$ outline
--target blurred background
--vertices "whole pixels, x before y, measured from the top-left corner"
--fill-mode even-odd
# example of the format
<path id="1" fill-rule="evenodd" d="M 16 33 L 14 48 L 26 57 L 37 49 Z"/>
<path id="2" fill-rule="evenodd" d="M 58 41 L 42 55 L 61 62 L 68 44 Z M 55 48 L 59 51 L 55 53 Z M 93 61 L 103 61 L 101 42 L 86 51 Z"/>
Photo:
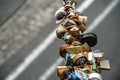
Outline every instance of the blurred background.
<path id="1" fill-rule="evenodd" d="M 62 6 L 62 1 L 60 0 L 0 0 L 0 80 L 59 80 L 58 76 L 57 78 L 56 67 L 58 65 L 65 65 L 63 64 L 63 60 L 59 57 L 59 48 L 64 42 L 60 40 L 53 36 L 56 36 L 55 31 L 54 31 L 58 26 L 55 22 L 54 14 L 56 10 Z M 103 80 L 120 80 L 119 71 L 120 71 L 119 66 L 120 68 L 120 58 L 119 60 L 120 54 L 119 48 L 120 46 L 120 37 L 119 33 L 120 27 L 119 28 L 120 22 L 120 2 L 119 0 L 77 0 L 77 7 L 81 6 L 86 1 L 86 2 L 92 1 L 88 8 L 82 8 L 85 9 L 83 12 L 84 15 L 88 16 L 88 21 L 87 23 L 88 29 L 91 25 L 97 27 L 91 31 L 96 34 L 97 34 L 98 38 L 98 43 L 93 49 L 93 50 L 98 49 L 105 53 L 104 58 L 110 60 L 111 67 L 111 71 L 104 71 L 102 72 Z M 100 16 L 102 16 L 102 17 L 100 21 Z M 18 67 L 22 65 L 22 68 Z M 32 56 L 30 57 L 28 59 L 28 56 Z M 88 5 L 87 3 L 85 4 Z M 39 53 L 37 54 L 34 53 Z"/>

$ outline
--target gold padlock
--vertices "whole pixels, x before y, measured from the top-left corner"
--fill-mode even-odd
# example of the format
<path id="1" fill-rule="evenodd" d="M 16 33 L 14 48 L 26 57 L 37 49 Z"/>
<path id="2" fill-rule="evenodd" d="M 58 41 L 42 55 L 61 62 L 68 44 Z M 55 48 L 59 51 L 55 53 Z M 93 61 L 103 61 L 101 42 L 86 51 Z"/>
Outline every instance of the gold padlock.
<path id="1" fill-rule="evenodd" d="M 67 52 L 67 48 L 71 45 L 67 44 L 63 44 L 59 49 L 59 53 L 61 57 L 65 58 Z"/>
<path id="2" fill-rule="evenodd" d="M 71 46 L 67 48 L 67 51 L 71 54 L 77 54 L 81 52 L 83 52 L 83 48 L 82 45 L 78 45 L 78 46 L 71 45 Z"/>
<path id="3" fill-rule="evenodd" d="M 91 52 L 92 51 L 90 47 L 87 43 L 85 43 L 81 46 L 83 46 L 83 51 L 86 52 Z"/>
<path id="4" fill-rule="evenodd" d="M 77 26 L 82 33 L 87 29 L 86 25 L 84 24 L 81 24 L 77 25 Z"/>
<path id="5" fill-rule="evenodd" d="M 87 59 L 83 52 L 76 54 L 73 58 L 73 63 L 76 64 L 77 64 L 77 62 L 80 58 L 84 58 L 85 59 L 85 63 L 87 62 Z M 84 64 L 84 65 L 85 65 L 85 64 Z"/>
<path id="6" fill-rule="evenodd" d="M 87 16 L 78 16 L 78 22 L 81 24 L 86 24 L 87 20 Z"/>
<path id="7" fill-rule="evenodd" d="M 70 32 L 71 36 L 76 37 L 80 36 L 80 32 L 78 27 L 74 27 L 70 29 Z"/>
<path id="8" fill-rule="evenodd" d="M 57 70 L 58 76 L 59 76 L 61 80 L 65 80 L 67 77 L 66 73 L 69 72 L 73 72 L 74 70 L 75 69 L 71 66 L 57 66 Z"/>
<path id="9" fill-rule="evenodd" d="M 66 70 L 67 72 L 69 70 L 67 66 L 57 66 L 57 70 L 58 76 L 62 79 L 66 79 L 67 78 L 66 74 Z"/>

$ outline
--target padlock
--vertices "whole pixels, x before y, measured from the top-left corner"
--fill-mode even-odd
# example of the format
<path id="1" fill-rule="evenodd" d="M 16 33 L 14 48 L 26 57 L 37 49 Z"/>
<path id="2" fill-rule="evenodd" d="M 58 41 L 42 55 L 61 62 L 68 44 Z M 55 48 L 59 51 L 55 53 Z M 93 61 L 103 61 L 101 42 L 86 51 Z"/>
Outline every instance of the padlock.
<path id="1" fill-rule="evenodd" d="M 80 36 L 80 32 L 78 27 L 74 27 L 70 29 L 70 32 L 71 36 L 76 37 Z"/>
<path id="2" fill-rule="evenodd" d="M 70 54 L 77 54 L 81 52 L 83 52 L 83 48 L 82 45 L 74 46 L 72 45 L 68 47 L 67 50 Z"/>
<path id="3" fill-rule="evenodd" d="M 67 52 L 67 48 L 71 45 L 67 44 L 63 44 L 59 49 L 59 53 L 61 57 L 65 58 Z"/>
<path id="4" fill-rule="evenodd" d="M 101 53 L 96 53 L 92 54 L 95 56 L 93 57 L 99 58 L 103 57 L 104 53 L 100 52 Z"/>
<path id="5" fill-rule="evenodd" d="M 93 73 L 89 74 L 89 80 L 102 80 L 102 76 L 98 73 Z"/>
<path id="6" fill-rule="evenodd" d="M 101 60 L 100 63 L 100 68 L 103 70 L 110 70 L 110 65 L 109 60 Z"/>
<path id="7" fill-rule="evenodd" d="M 66 42 L 64 43 L 71 44 L 72 44 L 72 42 L 76 41 L 76 38 L 70 35 L 65 35 L 61 38 Z"/>
<path id="8" fill-rule="evenodd" d="M 57 73 L 61 80 L 63 80 L 67 79 L 67 78 L 69 74 L 70 72 L 71 74 L 74 70 L 75 69 L 71 66 L 57 66 Z"/>
<path id="9" fill-rule="evenodd" d="M 85 32 L 87 28 L 85 24 L 77 24 L 77 26 L 81 32 L 81 33 Z"/>
<path id="10" fill-rule="evenodd" d="M 79 24 L 86 24 L 87 20 L 87 16 L 78 16 L 78 20 Z"/>
<path id="11" fill-rule="evenodd" d="M 61 27 L 56 30 L 56 34 L 59 39 L 63 39 L 61 38 L 66 34 L 67 30 L 66 28 L 62 26 L 63 27 Z"/>
<path id="12" fill-rule="evenodd" d="M 81 46 L 83 46 L 83 51 L 86 52 L 91 52 L 92 51 L 90 47 L 87 43 L 85 43 Z"/>
<path id="13" fill-rule="evenodd" d="M 58 76 L 62 79 L 66 79 L 67 78 L 66 74 L 66 70 L 67 71 L 70 69 L 66 66 L 57 66 L 57 72 Z"/>
<path id="14" fill-rule="evenodd" d="M 87 64 L 88 61 L 85 55 L 83 55 L 85 54 L 81 52 L 81 53 L 76 54 L 73 58 L 73 62 L 75 66 L 82 66 L 82 67 L 86 64 Z"/>

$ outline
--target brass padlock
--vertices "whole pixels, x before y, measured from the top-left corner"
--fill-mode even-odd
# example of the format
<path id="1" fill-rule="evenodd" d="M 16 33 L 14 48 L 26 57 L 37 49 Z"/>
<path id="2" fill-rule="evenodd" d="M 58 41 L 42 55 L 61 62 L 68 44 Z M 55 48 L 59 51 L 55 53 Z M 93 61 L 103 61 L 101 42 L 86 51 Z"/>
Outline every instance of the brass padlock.
<path id="1" fill-rule="evenodd" d="M 83 51 L 86 52 L 92 52 L 91 48 L 90 47 L 87 43 L 85 43 L 81 46 L 83 46 Z"/>
<path id="2" fill-rule="evenodd" d="M 70 29 L 70 32 L 71 36 L 76 37 L 80 36 L 80 32 L 78 27 L 74 27 Z"/>
<path id="3" fill-rule="evenodd" d="M 65 58 L 67 52 L 67 48 L 71 45 L 67 44 L 63 44 L 59 49 L 59 53 L 61 57 Z"/>
<path id="4" fill-rule="evenodd" d="M 82 33 L 85 31 L 86 31 L 87 28 L 85 24 L 81 24 L 77 25 L 77 26 Z"/>
<path id="5" fill-rule="evenodd" d="M 78 22 L 81 24 L 86 24 L 87 20 L 87 16 L 78 16 Z"/>
<path id="6" fill-rule="evenodd" d="M 57 66 L 57 70 L 58 76 L 62 79 L 66 79 L 67 78 L 66 74 L 66 70 L 67 72 L 69 70 L 67 66 Z"/>
<path id="7" fill-rule="evenodd" d="M 59 39 L 63 39 L 61 38 L 65 35 L 63 34 L 66 34 L 67 30 L 66 28 L 62 26 L 63 27 L 61 27 L 56 30 L 56 34 Z"/>
<path id="8" fill-rule="evenodd" d="M 83 52 L 83 48 L 82 45 L 78 45 L 78 46 L 71 45 L 71 46 L 67 48 L 67 51 L 71 54 L 77 54 L 81 52 Z"/>
<path id="9" fill-rule="evenodd" d="M 74 65 L 78 66 L 82 66 L 86 64 L 87 64 L 88 61 L 86 57 L 83 52 L 77 54 L 73 57 L 73 61 Z"/>
<path id="10" fill-rule="evenodd" d="M 58 76 L 59 76 L 61 80 L 63 80 L 67 78 L 67 73 L 69 72 L 73 72 L 74 70 L 75 69 L 71 66 L 57 66 L 57 70 Z"/>

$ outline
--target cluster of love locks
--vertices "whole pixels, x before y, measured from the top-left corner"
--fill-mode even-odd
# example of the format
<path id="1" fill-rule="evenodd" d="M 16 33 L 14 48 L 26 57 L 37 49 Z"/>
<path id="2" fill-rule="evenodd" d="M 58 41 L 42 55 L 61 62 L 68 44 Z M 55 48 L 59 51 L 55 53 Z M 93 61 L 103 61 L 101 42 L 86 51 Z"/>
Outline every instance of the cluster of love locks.
<path id="1" fill-rule="evenodd" d="M 97 38 L 96 34 L 92 33 L 89 33 L 85 32 L 87 28 L 86 24 L 87 20 L 87 16 L 82 15 L 80 12 L 75 9 L 77 3 L 76 0 L 62 0 L 63 4 L 63 7 L 62 7 L 56 11 L 55 15 L 56 21 L 56 23 L 62 25 L 56 30 L 56 34 L 58 38 L 64 40 L 65 44 L 61 45 L 59 51 L 60 56 L 65 59 L 65 65 L 63 66 L 57 66 L 57 70 L 58 76 L 60 79 L 61 80 L 103 80 L 101 74 L 101 70 L 108 70 L 110 69 L 109 60 L 103 60 L 102 58 L 104 54 L 105 53 L 98 51 L 100 50 L 92 50 L 92 46 L 93 48 L 97 43 Z"/>

